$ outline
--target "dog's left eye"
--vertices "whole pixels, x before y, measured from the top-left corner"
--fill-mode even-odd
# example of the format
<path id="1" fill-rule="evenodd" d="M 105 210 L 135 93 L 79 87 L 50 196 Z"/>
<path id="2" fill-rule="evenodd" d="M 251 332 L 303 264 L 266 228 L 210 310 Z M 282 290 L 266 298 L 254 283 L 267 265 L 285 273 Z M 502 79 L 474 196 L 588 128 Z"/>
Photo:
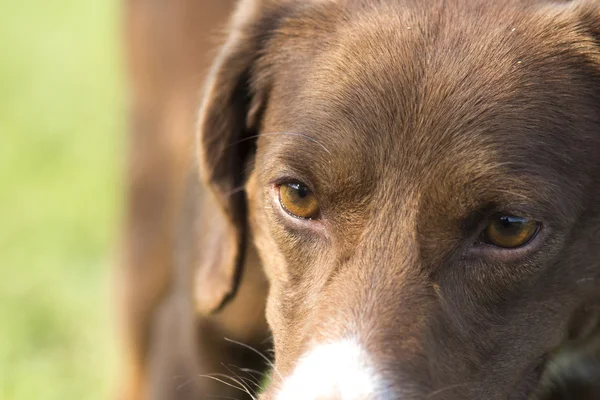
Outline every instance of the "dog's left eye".
<path id="1" fill-rule="evenodd" d="M 537 221 L 521 217 L 515 216 L 497 214 L 491 218 L 482 235 L 481 242 L 503 248 L 516 248 L 521 247 L 527 244 L 535 237 L 539 230 L 540 225 Z"/>
<path id="2" fill-rule="evenodd" d="M 306 219 L 313 219 L 318 217 L 319 211 L 319 204 L 315 195 L 305 184 L 297 182 L 293 183 L 287 183 L 279 186 L 279 200 L 281 205 L 286 212 L 295 217 Z"/>

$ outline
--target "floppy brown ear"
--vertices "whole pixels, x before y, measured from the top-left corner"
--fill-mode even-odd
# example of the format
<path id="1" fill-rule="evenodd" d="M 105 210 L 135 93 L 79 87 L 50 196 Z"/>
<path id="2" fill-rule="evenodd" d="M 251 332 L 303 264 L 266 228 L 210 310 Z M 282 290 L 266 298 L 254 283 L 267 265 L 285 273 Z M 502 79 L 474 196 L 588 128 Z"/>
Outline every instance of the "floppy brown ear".
<path id="1" fill-rule="evenodd" d="M 203 228 L 201 245 L 195 280 L 195 294 L 198 310 L 203 313 L 218 310 L 234 296 L 241 276 L 246 237 L 246 215 L 245 196 L 243 191 L 245 166 L 253 150 L 254 137 L 257 133 L 265 92 L 253 85 L 251 76 L 267 32 L 261 26 L 260 18 L 264 11 L 262 1 L 242 1 L 234 14 L 230 24 L 229 36 L 217 57 L 207 81 L 200 110 L 197 138 L 197 152 L 201 179 L 208 191 L 204 195 L 209 197 L 202 207 Z"/>

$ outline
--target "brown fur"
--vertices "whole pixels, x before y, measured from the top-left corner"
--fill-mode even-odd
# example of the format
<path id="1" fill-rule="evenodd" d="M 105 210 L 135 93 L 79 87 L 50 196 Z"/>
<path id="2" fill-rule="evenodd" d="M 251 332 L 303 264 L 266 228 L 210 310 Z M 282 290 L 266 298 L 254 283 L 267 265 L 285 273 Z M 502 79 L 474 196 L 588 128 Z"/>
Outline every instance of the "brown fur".
<path id="1" fill-rule="evenodd" d="M 253 359 L 251 352 L 223 340 L 223 336 L 260 346 L 267 335 L 261 301 L 247 298 L 252 285 L 238 293 L 242 296 L 218 317 L 198 318 L 192 298 L 190 259 L 197 256 L 195 249 L 211 247 L 196 242 L 198 237 L 194 232 L 202 228 L 200 224 L 190 224 L 199 200 L 196 186 L 198 179 L 189 173 L 197 168 L 193 162 L 194 127 L 202 82 L 219 43 L 220 33 L 233 6 L 233 0 L 147 2 L 128 0 L 125 5 L 125 30 L 128 73 L 131 94 L 125 225 L 123 260 L 117 274 L 119 285 L 118 302 L 123 358 L 116 398 L 123 400 L 162 399 L 198 399 L 208 392 L 233 396 L 239 392 L 208 378 L 200 378 L 200 374 L 219 373 L 230 374 L 228 365 L 261 364 Z M 254 286 L 264 291 L 264 278 L 258 275 Z"/>
<path id="2" fill-rule="evenodd" d="M 291 373 L 300 355 L 315 341 L 337 340 L 347 335 L 357 336 L 376 361 L 378 372 L 391 384 L 381 396 L 412 399 L 525 399 L 537 382 L 538 365 L 563 339 L 571 315 L 598 290 L 600 275 L 600 94 L 600 6 L 595 1 L 475 0 L 338 0 L 308 1 L 242 0 L 230 24 L 230 34 L 216 60 L 205 88 L 199 121 L 198 148 L 201 183 L 210 190 L 189 194 L 190 207 L 184 214 L 181 276 L 171 294 L 187 304 L 185 321 L 191 321 L 193 297 L 198 324 L 215 323 L 221 331 L 242 332 L 255 344 L 263 326 L 247 316 L 262 309 L 266 287 L 261 269 L 270 285 L 265 313 L 274 338 L 276 369 L 285 377 Z M 511 252 L 472 246 L 488 216 L 495 211 L 527 216 L 543 222 L 543 229 L 531 246 Z M 309 184 L 319 198 L 323 219 L 309 222 L 293 220 L 280 209 L 276 196 L 276 184 L 291 178 Z M 228 357 L 218 349 L 219 334 L 202 340 L 181 342 L 180 352 L 199 351 L 194 362 L 218 367 L 213 358 Z M 282 381 L 276 378 L 261 400 L 274 398 Z M 198 385 L 198 393 L 211 394 L 218 388 Z M 233 330 L 214 320 L 237 322 Z"/>

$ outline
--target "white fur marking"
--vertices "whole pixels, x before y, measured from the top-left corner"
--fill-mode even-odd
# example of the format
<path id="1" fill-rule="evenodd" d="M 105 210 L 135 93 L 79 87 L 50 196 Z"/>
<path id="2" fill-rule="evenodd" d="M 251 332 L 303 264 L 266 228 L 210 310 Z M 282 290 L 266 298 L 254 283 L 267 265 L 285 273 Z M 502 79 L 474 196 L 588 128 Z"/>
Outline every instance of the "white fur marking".
<path id="1" fill-rule="evenodd" d="M 367 354 L 355 340 L 346 340 L 333 343 L 319 345 L 301 357 L 293 373 L 285 381 L 280 392 L 277 396 L 277 400 L 320 400 L 325 399 L 348 400 L 361 400 L 374 399 L 379 385 L 379 380 L 373 371 Z"/>

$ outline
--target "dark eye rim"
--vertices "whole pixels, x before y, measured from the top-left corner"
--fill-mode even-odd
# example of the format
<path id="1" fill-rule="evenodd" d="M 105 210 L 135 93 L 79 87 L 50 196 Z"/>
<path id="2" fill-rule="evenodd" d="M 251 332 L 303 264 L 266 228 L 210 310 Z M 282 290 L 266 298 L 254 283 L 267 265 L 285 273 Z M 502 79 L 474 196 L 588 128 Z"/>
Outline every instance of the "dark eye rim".
<path id="1" fill-rule="evenodd" d="M 500 251 L 519 251 L 533 243 L 538 237 L 543 228 L 543 224 L 541 221 L 530 218 L 520 216 L 510 213 L 504 213 L 501 212 L 493 214 L 487 219 L 474 244 L 478 246 L 486 247 L 499 250 Z M 521 219 L 526 219 L 532 221 L 536 223 L 536 228 L 534 232 L 529 239 L 522 244 L 518 246 L 512 247 L 505 247 L 501 246 L 491 243 L 485 241 L 485 231 L 488 225 L 492 218 L 497 216 L 518 218 Z"/>
<path id="2" fill-rule="evenodd" d="M 319 221 L 321 218 L 321 212 L 320 208 L 314 216 L 308 217 L 303 217 L 293 213 L 289 210 L 286 207 L 283 203 L 281 196 L 280 187 L 288 185 L 301 185 L 307 188 L 309 192 L 316 196 L 315 192 L 313 190 L 309 185 L 302 182 L 294 179 L 280 182 L 274 184 L 276 192 L 277 197 L 277 201 L 281 209 L 288 215 L 298 220 L 303 221 Z"/>

